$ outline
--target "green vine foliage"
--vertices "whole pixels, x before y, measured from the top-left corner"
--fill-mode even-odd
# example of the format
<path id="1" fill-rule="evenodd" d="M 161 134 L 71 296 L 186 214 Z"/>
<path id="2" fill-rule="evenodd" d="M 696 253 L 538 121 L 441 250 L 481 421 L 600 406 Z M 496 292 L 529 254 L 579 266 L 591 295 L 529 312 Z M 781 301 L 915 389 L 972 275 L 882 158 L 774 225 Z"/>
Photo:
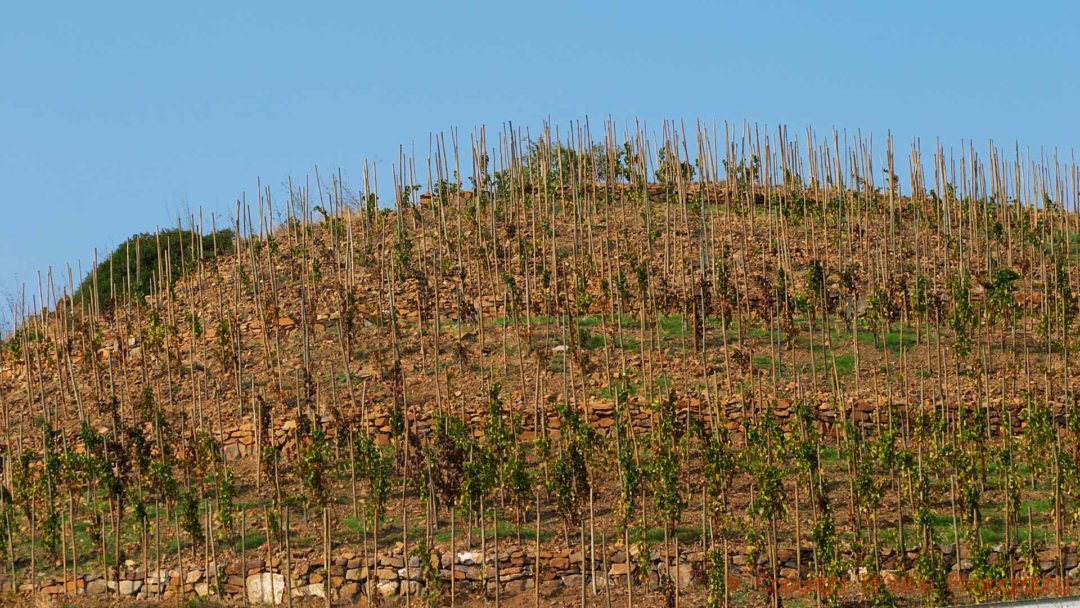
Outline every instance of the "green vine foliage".
<path id="1" fill-rule="evenodd" d="M 193 538 L 197 542 L 201 543 L 204 539 L 201 517 L 199 513 L 199 496 L 193 490 L 189 490 L 182 493 L 179 499 L 179 508 L 178 516 L 180 519 L 181 528 Z"/>
<path id="2" fill-rule="evenodd" d="M 357 432 L 353 440 L 354 459 L 358 475 L 367 485 L 368 491 L 368 498 L 365 504 L 365 512 L 369 523 L 377 527 L 380 523 L 390 486 L 389 477 L 393 467 L 393 458 L 376 444 L 372 436 L 365 432 Z"/>
<path id="3" fill-rule="evenodd" d="M 219 476 L 217 482 L 218 510 L 217 508 L 216 515 L 219 526 L 218 530 L 223 539 L 234 526 L 235 506 L 234 501 L 237 495 L 234 478 L 232 471 L 228 469 L 224 469 Z"/>
<path id="4" fill-rule="evenodd" d="M 925 590 L 928 602 L 934 606 L 948 606 L 951 596 L 951 592 L 948 582 L 948 568 L 941 553 L 928 546 L 927 550 L 921 552 L 915 561 L 914 566 L 917 580 L 921 583 Z"/>
<path id="5" fill-rule="evenodd" d="M 786 500 L 782 485 L 784 473 L 780 464 L 784 458 L 782 448 L 787 443 L 770 408 L 760 416 L 757 422 L 746 422 L 746 446 L 743 461 L 743 465 L 753 478 L 755 485 L 754 499 L 748 505 L 748 516 L 757 521 L 769 521 L 776 517 L 782 516 L 786 511 Z"/>
<path id="6" fill-rule="evenodd" d="M 323 507 L 329 503 L 331 490 L 328 480 L 331 470 L 333 455 L 331 446 L 327 439 L 321 425 L 314 425 L 308 445 L 302 450 L 299 465 L 301 482 L 306 491 L 309 502 L 316 506 Z"/>
<path id="7" fill-rule="evenodd" d="M 667 526 L 675 526 L 687 504 L 679 483 L 681 468 L 681 456 L 678 449 L 674 394 L 669 392 L 669 396 L 658 404 L 659 414 L 659 423 L 650 440 L 652 454 L 648 464 L 648 472 L 651 483 L 657 510 Z"/>
<path id="8" fill-rule="evenodd" d="M 420 575 L 424 582 L 421 594 L 426 603 L 432 607 L 439 606 L 443 592 L 443 579 L 436 561 L 433 557 L 426 538 L 421 537 L 411 552 L 411 556 L 416 557 L 419 562 Z"/>
<path id="9" fill-rule="evenodd" d="M 440 412 L 434 416 L 434 427 L 430 442 L 424 447 L 425 455 L 429 463 L 430 476 L 436 498 L 443 504 L 453 508 L 467 504 L 463 502 L 466 479 L 466 470 L 475 442 L 461 418 Z"/>
<path id="10" fill-rule="evenodd" d="M 522 509 L 531 496 L 533 480 L 529 473 L 524 447 L 519 440 L 521 421 L 519 415 L 506 413 L 501 397 L 501 385 L 495 384 L 489 389 L 488 413 L 484 436 L 494 462 L 498 486 L 506 493 L 517 508 Z"/>
<path id="11" fill-rule="evenodd" d="M 595 431 L 583 420 L 574 408 L 566 404 L 559 404 L 555 409 L 562 420 L 562 440 L 558 448 L 553 452 L 550 473 L 547 483 L 548 491 L 554 495 L 558 511 L 567 523 L 576 522 L 582 515 L 582 506 L 590 491 L 590 485 L 587 459 L 595 444 Z"/>
<path id="12" fill-rule="evenodd" d="M 726 557 L 723 551 L 719 547 L 715 547 L 708 553 L 708 564 L 706 574 L 706 608 L 722 608 L 725 604 L 725 599 L 727 583 L 725 576 L 725 569 L 724 565 Z"/>
<path id="13" fill-rule="evenodd" d="M 971 557 L 972 567 L 965 587 L 976 603 L 982 603 L 1003 597 L 1008 588 L 1008 571 L 1003 563 L 992 563 L 990 557 L 991 553 L 989 548 L 981 544 L 976 544 L 971 551 Z"/>
<path id="14" fill-rule="evenodd" d="M 966 274 L 955 281 L 952 287 L 953 306 L 950 318 L 950 326 L 954 333 L 953 348 L 958 358 L 966 358 L 970 352 L 974 338 L 973 333 L 977 323 L 977 317 L 974 312 L 970 296 L 970 280 Z"/>
<path id="15" fill-rule="evenodd" d="M 829 503 L 822 494 L 818 506 L 819 514 L 811 534 L 815 549 L 815 561 L 818 565 L 820 579 L 818 583 L 824 605 L 834 608 L 840 605 L 839 590 L 839 581 L 845 569 L 838 544 L 836 528 Z"/>
<path id="16" fill-rule="evenodd" d="M 636 503 L 640 490 L 642 474 L 635 457 L 624 420 L 625 410 L 625 405 L 621 404 L 616 412 L 613 430 L 615 441 L 615 455 L 620 473 L 619 485 L 618 510 L 619 518 L 624 531 L 629 527 L 634 514 Z"/>
<path id="17" fill-rule="evenodd" d="M 1003 322 L 1008 324 L 1021 309 L 1015 299 L 1015 282 L 1022 276 L 1016 271 L 1007 267 L 998 267 L 993 271 L 988 279 L 983 281 L 982 285 L 986 292 L 986 302 L 987 316 L 991 322 Z"/>
<path id="18" fill-rule="evenodd" d="M 486 447 L 474 442 L 469 458 L 466 462 L 464 472 L 464 482 L 462 488 L 462 496 L 464 500 L 466 506 L 479 505 L 492 493 L 497 484 L 498 463 L 492 451 Z"/>

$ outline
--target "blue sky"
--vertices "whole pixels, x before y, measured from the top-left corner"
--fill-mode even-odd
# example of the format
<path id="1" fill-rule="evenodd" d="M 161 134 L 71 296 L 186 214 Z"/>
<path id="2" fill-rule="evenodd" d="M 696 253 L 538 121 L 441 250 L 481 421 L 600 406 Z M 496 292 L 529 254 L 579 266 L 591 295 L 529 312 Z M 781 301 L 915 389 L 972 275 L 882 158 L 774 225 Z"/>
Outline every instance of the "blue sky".
<path id="1" fill-rule="evenodd" d="M 6 315 L 5 299 L 46 269 L 89 261 L 96 246 L 103 254 L 133 233 L 171 225 L 186 208 L 227 214 L 242 193 L 254 194 L 257 177 L 279 190 L 286 177 L 339 168 L 356 183 L 364 158 L 391 163 L 401 143 L 425 153 L 430 132 L 505 123 L 537 128 L 546 117 L 562 125 L 573 119 L 706 119 L 784 123 L 795 129 L 842 127 L 909 140 L 915 136 L 957 144 L 964 138 L 1070 151 L 1080 140 L 1080 10 L 1074 2 L 925 1 L 885 2 L 543 2 L 106 2 L 8 2 L 0 6 L 0 328 Z"/>

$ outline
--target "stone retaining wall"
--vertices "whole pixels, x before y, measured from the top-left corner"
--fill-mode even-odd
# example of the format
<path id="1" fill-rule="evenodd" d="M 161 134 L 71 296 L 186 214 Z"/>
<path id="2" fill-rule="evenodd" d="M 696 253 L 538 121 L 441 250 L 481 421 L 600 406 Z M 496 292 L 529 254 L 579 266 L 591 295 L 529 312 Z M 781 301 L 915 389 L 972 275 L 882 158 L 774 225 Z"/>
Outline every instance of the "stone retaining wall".
<path id="1" fill-rule="evenodd" d="M 887 424 L 890 408 L 900 424 L 906 418 L 908 406 L 897 403 L 890 406 L 883 400 L 879 402 L 859 401 L 852 402 L 847 411 L 856 426 L 871 434 L 878 424 Z M 254 423 L 248 422 L 222 430 L 220 438 L 225 458 L 231 460 L 255 454 L 257 432 Z M 615 421 L 615 403 L 609 399 L 592 398 L 583 409 L 591 426 L 602 435 L 610 435 Z M 383 405 L 375 405 L 368 409 L 360 424 L 374 436 L 377 444 L 385 445 L 390 442 L 389 410 Z M 275 419 L 268 434 L 275 446 L 289 454 L 295 449 L 297 421 L 293 416 Z M 633 397 L 626 405 L 634 431 L 639 434 L 651 432 L 658 413 L 639 399 Z M 712 425 L 708 406 L 700 396 L 682 395 L 676 399 L 676 419 L 695 418 Z M 743 431 L 742 422 L 752 415 L 748 407 L 738 399 L 731 399 L 721 406 L 728 431 L 738 437 Z M 432 413 L 438 410 L 435 403 L 417 403 L 408 412 L 410 428 L 425 436 L 432 425 Z M 465 407 L 465 423 L 479 437 L 486 421 L 486 405 L 476 402 Z M 837 423 L 839 415 L 834 403 L 823 398 L 815 408 L 815 419 L 826 429 Z M 786 428 L 794 416 L 794 403 L 788 399 L 779 399 L 772 405 L 772 411 L 781 427 Z M 521 441 L 532 441 L 536 432 L 534 417 L 526 414 L 520 421 L 522 428 Z M 558 439 L 562 421 L 552 413 L 544 422 L 550 437 Z M 1015 403 L 1013 421 L 1015 433 L 1022 432 L 1026 423 L 1019 413 L 1023 403 Z M 321 421 L 329 438 L 335 438 L 337 425 L 327 416 Z M 994 407 L 990 416 L 992 426 L 997 426 L 1001 407 Z"/>
<path id="2" fill-rule="evenodd" d="M 217 566 L 213 564 L 146 572 L 139 568 L 120 568 L 119 577 L 113 568 L 107 574 L 80 574 L 75 578 L 42 580 L 35 589 L 29 581 L 18 587 L 21 594 L 115 596 L 137 599 L 176 598 L 183 588 L 183 597 L 221 597 L 239 602 L 245 594 L 249 602 L 260 604 L 284 603 L 286 591 L 294 597 L 324 597 L 328 590 L 336 601 L 351 602 L 368 593 L 386 598 L 422 594 L 436 576 L 444 594 L 449 594 L 451 576 L 457 593 L 465 595 L 493 594 L 497 584 L 501 593 L 508 596 L 531 591 L 539 584 L 542 591 L 555 591 L 561 586 L 578 589 L 583 582 L 591 589 L 625 588 L 627 572 L 648 585 L 657 586 L 666 572 L 684 591 L 705 584 L 708 561 L 701 549 L 685 548 L 667 560 L 660 549 L 653 547 L 647 559 L 641 559 L 639 545 L 631 545 L 629 565 L 623 546 L 610 547 L 606 554 L 598 550 L 595 560 L 583 559 L 578 547 L 539 551 L 540 572 L 537 577 L 535 547 L 500 544 L 497 566 L 493 548 L 485 554 L 471 550 L 458 551 L 453 559 L 448 551 L 434 550 L 429 554 L 429 568 L 422 568 L 419 555 L 404 555 L 400 545 L 377 558 L 352 552 L 340 552 L 326 569 L 321 558 L 295 551 L 287 562 L 282 554 L 269 561 L 254 556 Z M 789 586 L 814 577 L 813 549 L 807 546 L 798 560 L 794 549 L 780 549 L 777 556 L 781 583 Z M 754 565 L 744 549 L 736 548 L 728 554 L 728 577 L 747 585 L 767 570 L 768 556 L 758 556 Z M 881 554 L 882 575 L 887 581 L 915 575 L 910 566 L 919 553 L 909 550 L 902 561 L 897 553 L 887 549 Z M 955 574 L 966 575 L 972 566 L 968 552 L 962 546 L 959 556 L 954 546 L 940 548 L 945 562 Z M 1050 576 L 1058 571 L 1057 550 L 1043 550 L 1036 555 L 1036 576 Z M 1072 579 L 1080 578 L 1076 548 L 1071 546 L 1063 550 L 1065 573 Z M 1012 548 L 1014 575 L 1030 574 L 1016 547 Z M 1002 547 L 991 550 L 990 562 L 1002 563 L 1006 556 Z M 866 571 L 847 573 L 854 581 Z M 638 570 L 647 563 L 647 572 Z"/>

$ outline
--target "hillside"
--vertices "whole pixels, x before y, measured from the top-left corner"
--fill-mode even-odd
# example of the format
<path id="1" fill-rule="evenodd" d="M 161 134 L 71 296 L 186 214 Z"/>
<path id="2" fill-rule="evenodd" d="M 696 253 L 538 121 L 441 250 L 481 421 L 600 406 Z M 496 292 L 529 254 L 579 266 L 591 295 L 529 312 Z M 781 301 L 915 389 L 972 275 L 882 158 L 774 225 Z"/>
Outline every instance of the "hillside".
<path id="1" fill-rule="evenodd" d="M 51 312 L 25 316 L 0 355 L 3 475 L 0 499 L 0 587 L 12 601 L 107 601 L 276 602 L 466 605 L 840 605 L 935 604 L 1054 594 L 1080 576 L 1080 410 L 1072 361 L 1078 335 L 1079 174 L 1075 166 L 962 150 L 904 159 L 910 178 L 900 185 L 891 148 L 834 135 L 808 141 L 748 128 L 690 133 L 666 124 L 661 137 L 606 128 L 600 141 L 578 127 L 568 140 L 501 132 L 495 145 L 475 134 L 471 153 L 440 143 L 427 159 L 402 159 L 393 172 L 395 200 L 376 200 L 373 175 L 351 193 L 340 181 L 239 207 L 227 247 L 213 247 L 197 218 L 181 218 L 180 239 L 154 239 L 156 256 L 116 254 L 89 279 L 91 297 L 43 293 Z"/>

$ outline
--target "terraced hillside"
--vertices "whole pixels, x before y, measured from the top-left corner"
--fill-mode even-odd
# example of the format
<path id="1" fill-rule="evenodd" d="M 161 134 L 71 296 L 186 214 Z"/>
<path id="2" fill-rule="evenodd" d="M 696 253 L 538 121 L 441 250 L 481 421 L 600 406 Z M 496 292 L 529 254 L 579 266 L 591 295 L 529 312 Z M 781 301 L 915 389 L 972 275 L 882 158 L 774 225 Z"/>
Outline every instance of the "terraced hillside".
<path id="1" fill-rule="evenodd" d="M 176 230 L 131 241 L 95 269 L 77 291 L 71 274 L 56 272 L 15 313 L 21 323 L 0 357 L 3 474 L 0 498 L 0 587 L 11 601 L 271 603 L 745 605 L 929 604 L 1063 593 L 1080 573 L 1080 415 L 1072 354 L 1078 342 L 1079 170 L 1054 159 L 1009 158 L 996 148 L 926 154 L 913 146 L 900 184 L 892 143 L 744 127 L 666 125 L 658 135 L 574 125 L 569 135 L 476 132 L 468 148 L 436 137 L 428 159 L 401 158 L 391 172 L 394 195 L 379 199 L 373 168 L 352 189 L 335 176 L 240 204 L 233 219 L 180 218 Z"/>

